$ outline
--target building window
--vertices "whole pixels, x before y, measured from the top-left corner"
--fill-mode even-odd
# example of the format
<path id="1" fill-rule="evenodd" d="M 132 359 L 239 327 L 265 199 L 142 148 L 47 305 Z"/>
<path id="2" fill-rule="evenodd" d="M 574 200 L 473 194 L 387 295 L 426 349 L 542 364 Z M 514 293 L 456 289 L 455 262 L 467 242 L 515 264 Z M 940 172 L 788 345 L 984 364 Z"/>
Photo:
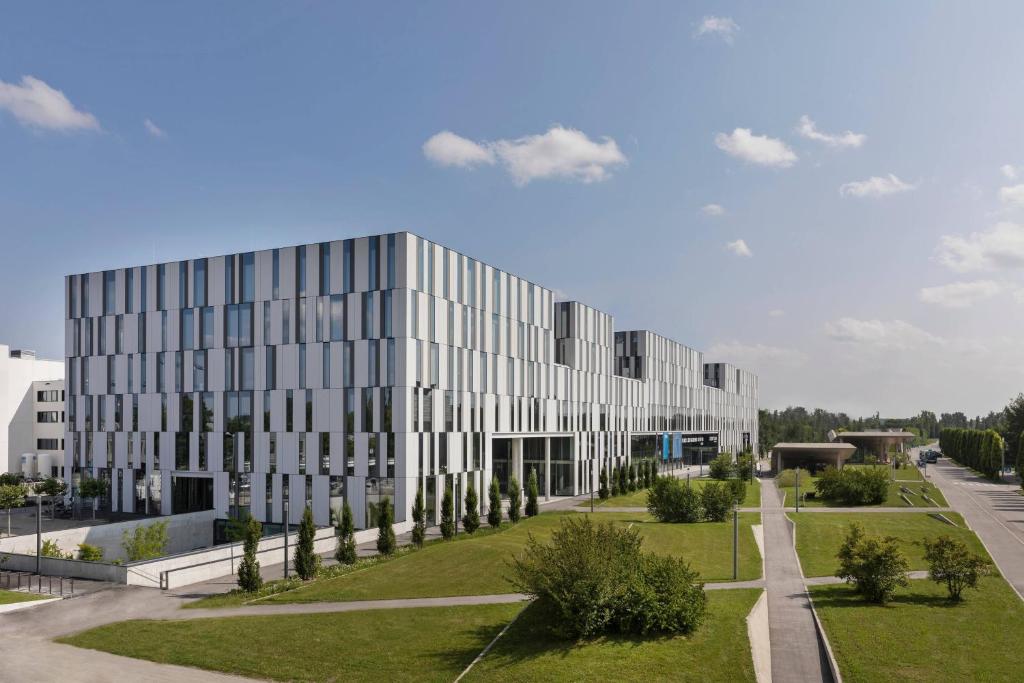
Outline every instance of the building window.
<path id="1" fill-rule="evenodd" d="M 330 243 L 321 243 L 320 248 L 319 288 L 319 296 L 326 296 L 330 294 Z"/>
<path id="2" fill-rule="evenodd" d="M 225 304 L 230 304 L 235 302 L 235 256 L 225 256 L 224 263 Z"/>
<path id="3" fill-rule="evenodd" d="M 279 299 L 280 273 L 280 254 L 278 249 L 274 249 L 272 253 L 272 299 L 275 300 Z"/>
<path id="4" fill-rule="evenodd" d="M 41 391 L 37 391 L 37 402 L 55 402 L 60 400 L 60 390 L 43 390 Z"/>
<path id="5" fill-rule="evenodd" d="M 37 411 L 37 423 L 60 423 L 60 411 Z"/>
<path id="6" fill-rule="evenodd" d="M 369 261 L 368 265 L 369 279 L 368 289 L 375 290 L 379 288 L 379 236 L 369 237 Z"/>
<path id="7" fill-rule="evenodd" d="M 250 303 L 254 301 L 255 297 L 255 276 L 254 253 L 249 253 L 241 254 L 241 302 L 246 303 Z"/>
<path id="8" fill-rule="evenodd" d="M 57 450 L 59 447 L 59 439 L 55 438 L 42 438 L 37 440 L 37 450 Z"/>
<path id="9" fill-rule="evenodd" d="M 104 288 L 103 291 L 103 310 L 105 315 L 110 315 L 116 313 L 116 273 L 113 271 L 106 271 L 103 275 Z"/>
<path id="10" fill-rule="evenodd" d="M 394 233 L 387 236 L 387 289 L 393 289 L 396 287 L 396 246 Z"/>
<path id="11" fill-rule="evenodd" d="M 197 307 L 207 306 L 207 259 L 199 259 L 194 262 L 194 290 L 193 295 L 194 299 L 193 304 Z"/>
<path id="12" fill-rule="evenodd" d="M 345 240 L 343 243 L 343 293 L 350 293 L 354 291 L 354 267 L 353 240 Z"/>
<path id="13" fill-rule="evenodd" d="M 306 248 L 304 245 L 296 248 L 296 289 L 298 298 L 306 296 Z"/>

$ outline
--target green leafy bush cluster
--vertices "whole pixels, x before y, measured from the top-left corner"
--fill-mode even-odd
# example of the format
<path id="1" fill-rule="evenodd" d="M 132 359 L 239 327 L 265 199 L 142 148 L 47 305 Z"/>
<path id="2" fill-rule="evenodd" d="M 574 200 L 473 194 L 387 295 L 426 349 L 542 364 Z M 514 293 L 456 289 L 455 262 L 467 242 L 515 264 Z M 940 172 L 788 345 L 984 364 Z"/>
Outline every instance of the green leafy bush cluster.
<path id="1" fill-rule="evenodd" d="M 733 505 L 745 495 L 745 485 L 740 492 L 731 482 L 708 482 L 701 488 L 690 487 L 684 480 L 668 477 L 658 477 L 648 493 L 648 511 L 661 522 L 684 523 L 693 523 L 703 521 L 725 521 Z M 742 485 L 743 481 L 733 480 Z"/>
<path id="2" fill-rule="evenodd" d="M 880 504 L 886 500 L 889 488 L 889 473 L 886 467 L 870 467 L 837 469 L 830 466 L 824 470 L 814 484 L 818 496 L 827 500 L 850 506 Z"/>
<path id="3" fill-rule="evenodd" d="M 668 633 L 689 633 L 698 627 L 705 616 L 706 598 L 698 574 L 679 558 L 642 553 L 639 533 L 636 529 L 617 527 L 611 523 L 593 524 L 588 517 L 564 519 L 547 544 L 543 544 L 531 535 L 524 552 L 511 563 L 513 582 L 519 590 L 536 597 L 538 607 L 546 612 L 553 631 L 571 638 L 589 637 L 610 632 L 633 634 Z"/>
<path id="4" fill-rule="evenodd" d="M 897 546 L 897 539 L 891 536 L 880 537 L 867 534 L 859 523 L 850 524 L 848 533 L 837 555 L 840 565 L 836 575 L 854 586 L 855 590 L 870 602 L 884 604 L 892 598 L 897 587 L 906 586 L 908 582 L 906 574 L 909 569 L 909 563 Z"/>
<path id="5" fill-rule="evenodd" d="M 785 469 L 776 476 L 776 485 L 781 488 L 786 488 L 795 486 L 797 479 L 797 472 L 799 472 L 799 480 L 802 488 L 808 485 L 811 480 L 809 472 L 801 467 L 796 469 Z"/>
<path id="6" fill-rule="evenodd" d="M 85 543 L 80 543 L 78 546 L 79 560 L 94 562 L 102 562 L 104 553 L 101 547 Z"/>
<path id="7" fill-rule="evenodd" d="M 727 453 L 721 453 L 709 463 L 709 474 L 713 479 L 724 480 L 733 477 L 735 470 L 735 466 L 733 462 L 731 454 Z"/>
<path id="8" fill-rule="evenodd" d="M 40 550 L 40 555 L 43 557 L 62 559 L 73 559 L 73 553 L 66 553 L 62 551 L 56 541 L 49 539 L 47 539 L 42 542 Z"/>
<path id="9" fill-rule="evenodd" d="M 946 585 L 950 601 L 957 602 L 962 599 L 962 593 L 965 588 L 976 588 L 979 578 L 990 573 L 987 560 L 971 552 L 962 541 L 944 535 L 934 539 L 925 539 L 924 543 L 925 551 L 924 558 L 929 564 L 929 578 L 938 583 Z"/>
<path id="10" fill-rule="evenodd" d="M 147 525 L 139 525 L 130 531 L 126 529 L 122 534 L 122 546 L 125 551 L 128 561 L 137 561 L 155 559 L 166 555 L 169 542 L 168 527 L 168 521 L 162 521 Z"/>

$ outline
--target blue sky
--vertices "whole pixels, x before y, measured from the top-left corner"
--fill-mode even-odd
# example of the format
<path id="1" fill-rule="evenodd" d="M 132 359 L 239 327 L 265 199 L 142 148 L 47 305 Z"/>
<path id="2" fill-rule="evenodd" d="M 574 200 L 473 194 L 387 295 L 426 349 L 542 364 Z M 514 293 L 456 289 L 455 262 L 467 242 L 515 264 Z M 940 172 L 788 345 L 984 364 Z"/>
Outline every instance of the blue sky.
<path id="1" fill-rule="evenodd" d="M 856 413 L 998 409 L 1022 388 L 1024 153 L 1021 27 L 1024 5 L 945 3 L 395 3 L 374 5 L 249 2 L 183 5 L 11 3 L 0 11 L 0 256 L 0 341 L 62 357 L 62 275 L 74 272 L 409 229 L 609 311 L 620 329 L 650 328 L 760 373 L 763 406 L 803 404 Z"/>

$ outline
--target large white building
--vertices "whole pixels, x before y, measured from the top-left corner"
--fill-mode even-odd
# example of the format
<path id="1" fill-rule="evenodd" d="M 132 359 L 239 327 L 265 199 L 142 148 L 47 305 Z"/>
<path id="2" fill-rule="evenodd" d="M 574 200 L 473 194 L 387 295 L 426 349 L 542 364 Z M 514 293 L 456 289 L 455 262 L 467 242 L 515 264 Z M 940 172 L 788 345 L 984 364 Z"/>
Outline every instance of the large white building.
<path id="1" fill-rule="evenodd" d="M 39 463 L 43 464 L 41 475 L 54 474 L 53 466 L 62 468 L 64 447 L 64 362 L 40 359 L 31 351 L 13 350 L 8 346 L 0 344 L 0 448 L 5 472 L 23 472 L 23 460 L 29 464 L 29 473 L 37 474 Z"/>
<path id="2" fill-rule="evenodd" d="M 706 365 L 702 353 L 649 331 L 615 332 L 612 317 L 578 302 L 555 302 L 553 291 L 406 232 L 392 234 L 68 276 L 66 282 L 67 429 L 65 458 L 69 478 L 100 477 L 111 483 L 109 505 L 112 510 L 168 514 L 214 507 L 222 517 L 245 511 L 268 523 L 281 523 L 286 498 L 293 523 L 310 504 L 317 524 L 329 524 L 331 512 L 348 499 L 360 527 L 371 526 L 381 498 L 392 500 L 399 528 L 407 527 L 416 487 L 423 487 L 430 519 L 437 520 L 443 490 L 450 485 L 461 502 L 468 483 L 475 485 L 484 511 L 491 474 L 498 476 L 503 490 L 536 467 L 544 495 L 589 493 L 600 468 L 639 458 L 692 461 L 718 452 L 757 447 L 757 376 L 723 364 Z"/>

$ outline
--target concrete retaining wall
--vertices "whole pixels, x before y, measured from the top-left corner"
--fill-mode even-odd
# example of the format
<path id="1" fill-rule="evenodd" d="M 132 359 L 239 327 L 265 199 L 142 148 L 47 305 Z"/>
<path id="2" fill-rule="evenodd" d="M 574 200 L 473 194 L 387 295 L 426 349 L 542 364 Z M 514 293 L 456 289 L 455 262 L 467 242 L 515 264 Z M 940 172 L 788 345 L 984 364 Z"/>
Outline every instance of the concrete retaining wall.
<path id="1" fill-rule="evenodd" d="M 123 584 L 127 582 L 127 567 L 103 563 L 42 557 L 40 563 L 41 574 L 45 576 L 55 576 L 70 577 L 117 583 Z M 5 570 L 15 571 L 36 572 L 36 555 L 2 553 L 3 557 L 7 558 L 3 566 Z"/>
<path id="2" fill-rule="evenodd" d="M 213 522 L 217 512 L 210 510 L 200 512 L 149 518 L 111 524 L 81 527 L 43 533 L 42 540 L 54 540 L 63 552 L 77 552 L 78 544 L 85 543 L 102 548 L 106 562 L 126 558 L 122 544 L 124 530 L 131 532 L 136 526 L 148 526 L 158 522 L 167 522 L 169 542 L 167 550 L 171 555 L 211 546 L 213 542 Z M 0 540 L 0 552 L 35 556 L 36 551 L 36 534 L 26 534 Z"/>

